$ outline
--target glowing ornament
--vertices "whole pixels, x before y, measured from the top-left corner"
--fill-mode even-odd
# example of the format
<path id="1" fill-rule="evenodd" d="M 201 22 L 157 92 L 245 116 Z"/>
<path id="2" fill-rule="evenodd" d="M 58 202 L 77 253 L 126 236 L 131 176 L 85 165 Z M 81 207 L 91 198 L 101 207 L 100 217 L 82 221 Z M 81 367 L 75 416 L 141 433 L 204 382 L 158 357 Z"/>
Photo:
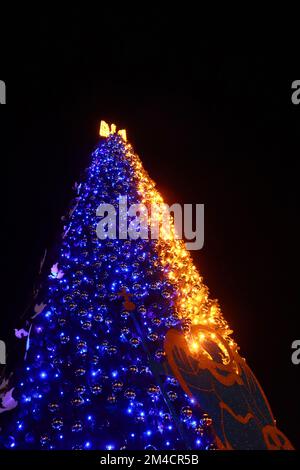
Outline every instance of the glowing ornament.
<path id="1" fill-rule="evenodd" d="M 82 329 L 86 330 L 90 330 L 92 327 L 92 322 L 89 320 L 82 322 Z"/>
<path id="2" fill-rule="evenodd" d="M 129 388 L 125 390 L 124 395 L 126 398 L 131 400 L 135 399 L 136 395 L 135 389 L 134 391 L 132 388 Z"/>
<path id="3" fill-rule="evenodd" d="M 75 397 L 71 400 L 71 404 L 76 407 L 78 407 L 84 404 L 84 401 L 82 397 L 80 396 L 76 397 Z"/>
<path id="4" fill-rule="evenodd" d="M 204 435 L 204 428 L 199 424 L 195 427 L 195 431 L 197 435 L 202 436 Z"/>
<path id="5" fill-rule="evenodd" d="M 72 425 L 71 430 L 73 432 L 81 432 L 83 429 L 83 425 L 81 421 L 77 421 Z"/>
<path id="6" fill-rule="evenodd" d="M 130 344 L 134 347 L 138 347 L 140 343 L 140 339 L 136 337 L 134 337 L 130 339 Z"/>
<path id="7" fill-rule="evenodd" d="M 118 391 L 122 390 L 123 386 L 124 385 L 122 381 L 118 380 L 114 382 L 113 381 L 112 387 L 113 391 L 117 392 Z"/>
<path id="8" fill-rule="evenodd" d="M 60 340 L 61 344 L 66 344 L 70 341 L 70 337 L 67 335 L 61 334 L 60 336 Z"/>
<path id="9" fill-rule="evenodd" d="M 138 367 L 135 365 L 130 365 L 128 369 L 130 373 L 134 374 L 138 373 Z"/>
<path id="10" fill-rule="evenodd" d="M 102 386 L 99 384 L 95 384 L 91 386 L 91 391 L 94 395 L 98 395 L 101 394 L 102 390 Z"/>
<path id="11" fill-rule="evenodd" d="M 111 404 L 115 404 L 117 400 L 117 397 L 113 394 L 112 394 L 107 397 L 107 401 Z"/>
<path id="12" fill-rule="evenodd" d="M 155 353 L 155 358 L 158 360 L 160 360 L 164 359 L 165 355 L 166 355 L 164 350 L 160 349 L 158 349 Z"/>
<path id="13" fill-rule="evenodd" d="M 53 403 L 49 403 L 48 406 L 49 411 L 53 413 L 58 411 L 59 409 L 59 405 L 57 403 L 51 402 Z"/>
<path id="14" fill-rule="evenodd" d="M 141 423 L 145 422 L 145 416 L 140 414 L 139 416 L 138 414 L 135 418 L 135 420 L 137 423 Z"/>
<path id="15" fill-rule="evenodd" d="M 52 428 L 56 430 L 61 430 L 63 426 L 64 422 L 63 424 L 63 420 L 60 416 L 59 418 L 54 418 L 52 422 Z"/>
<path id="16" fill-rule="evenodd" d="M 175 401 L 178 397 L 177 393 L 174 391 L 169 391 L 167 394 L 169 399 L 172 401 Z"/>
<path id="17" fill-rule="evenodd" d="M 157 333 L 150 333 L 148 336 L 149 340 L 153 342 L 157 341 L 159 337 Z"/>
<path id="18" fill-rule="evenodd" d="M 102 322 L 103 320 L 103 316 L 99 313 L 98 313 L 93 317 L 94 321 L 98 322 Z"/>
<path id="19" fill-rule="evenodd" d="M 77 385 L 75 388 L 75 392 L 78 392 L 76 393 L 81 394 L 85 392 L 86 390 L 86 389 L 85 385 L 84 385 L 80 384 L 82 385 Z"/>
<path id="20" fill-rule="evenodd" d="M 50 437 L 46 434 L 43 434 L 40 438 L 40 442 L 42 446 L 46 446 L 50 441 Z"/>
<path id="21" fill-rule="evenodd" d="M 191 419 L 193 412 L 191 408 L 192 407 L 186 406 L 181 409 L 181 415 L 184 421 L 189 420 Z"/>
<path id="22" fill-rule="evenodd" d="M 212 424 L 212 420 L 205 412 L 202 419 L 201 418 L 201 423 L 202 425 L 207 427 L 211 425 Z"/>
<path id="23" fill-rule="evenodd" d="M 75 376 L 81 376 L 85 374 L 86 373 L 86 369 L 82 368 L 84 367 L 80 367 L 76 369 L 75 372 Z"/>
<path id="24" fill-rule="evenodd" d="M 108 347 L 107 350 L 108 354 L 110 355 L 114 355 L 118 352 L 118 348 L 116 346 L 112 345 Z"/>

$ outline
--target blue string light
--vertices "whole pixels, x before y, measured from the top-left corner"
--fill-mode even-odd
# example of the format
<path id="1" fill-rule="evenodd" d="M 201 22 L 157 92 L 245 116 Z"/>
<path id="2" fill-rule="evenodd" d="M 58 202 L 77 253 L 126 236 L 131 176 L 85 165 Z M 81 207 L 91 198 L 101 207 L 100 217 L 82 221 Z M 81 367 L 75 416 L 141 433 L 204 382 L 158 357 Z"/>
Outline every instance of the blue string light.
<path id="1" fill-rule="evenodd" d="M 144 449 L 150 446 L 154 449 L 184 449 L 187 443 L 201 449 L 209 448 L 214 442 L 209 430 L 201 424 L 202 414 L 197 404 L 186 395 L 172 376 L 160 375 L 161 384 L 157 384 L 153 364 L 159 365 L 164 359 L 162 354 L 164 338 L 169 327 L 168 320 L 173 313 L 176 292 L 159 263 L 151 240 L 99 240 L 96 234 L 97 218 L 96 209 L 102 201 L 118 205 L 119 195 L 127 195 L 129 204 L 140 202 L 135 174 L 129 160 L 125 157 L 126 151 L 124 141 L 116 134 L 100 143 L 92 155 L 92 159 L 64 221 L 64 234 L 57 249 L 57 263 L 64 277 L 47 276 L 38 301 L 46 304 L 47 308 L 37 316 L 30 337 L 30 344 L 25 365 L 19 372 L 16 393 L 19 404 L 12 421 L 0 438 L 0 445 L 12 449 Z M 131 313 L 124 308 L 124 299 L 118 294 L 123 288 L 131 294 L 136 309 Z M 172 327 L 181 328 L 180 320 L 173 317 Z"/>

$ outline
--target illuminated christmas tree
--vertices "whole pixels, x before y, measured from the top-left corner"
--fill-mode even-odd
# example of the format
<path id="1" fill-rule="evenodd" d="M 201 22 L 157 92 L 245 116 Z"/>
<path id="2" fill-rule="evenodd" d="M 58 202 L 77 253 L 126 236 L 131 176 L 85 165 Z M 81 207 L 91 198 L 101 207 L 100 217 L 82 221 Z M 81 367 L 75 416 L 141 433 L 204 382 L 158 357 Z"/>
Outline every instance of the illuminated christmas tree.
<path id="1" fill-rule="evenodd" d="M 126 133 L 101 122 L 101 140 L 91 157 L 91 162 L 81 183 L 76 186 L 76 195 L 64 220 L 64 227 L 59 247 L 50 261 L 52 265 L 32 306 L 30 325 L 16 333 L 27 335 L 27 349 L 24 365 L 15 373 L 13 397 L 8 383 L 2 390 L 2 412 L 9 408 L 10 422 L 0 436 L 1 447 L 13 449 L 165 449 L 289 448 L 290 444 L 275 426 L 273 417 L 261 389 L 250 370 L 239 356 L 229 328 L 216 301 L 210 299 L 208 290 L 193 263 L 183 241 L 176 239 L 173 224 L 170 234 L 157 240 L 138 238 L 99 239 L 96 230 L 99 223 L 98 205 L 110 203 L 117 209 L 121 197 L 127 196 L 128 205 L 142 203 L 147 207 L 164 202 L 131 146 L 126 140 Z"/>

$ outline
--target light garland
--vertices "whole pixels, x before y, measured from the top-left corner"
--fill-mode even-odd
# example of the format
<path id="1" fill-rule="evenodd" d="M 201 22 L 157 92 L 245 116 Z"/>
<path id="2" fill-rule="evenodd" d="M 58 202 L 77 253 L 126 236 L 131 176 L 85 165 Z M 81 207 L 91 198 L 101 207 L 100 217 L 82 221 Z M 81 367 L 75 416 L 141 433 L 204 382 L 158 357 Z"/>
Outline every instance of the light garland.
<path id="1" fill-rule="evenodd" d="M 224 318 L 217 300 L 210 299 L 208 287 L 204 283 L 202 277 L 193 263 L 191 256 L 187 250 L 183 241 L 175 238 L 175 229 L 173 219 L 171 215 L 170 228 L 166 233 L 162 224 L 161 226 L 160 239 L 157 240 L 156 247 L 160 262 L 163 266 L 169 280 L 176 288 L 177 295 L 176 304 L 176 308 L 179 318 L 190 321 L 190 325 L 200 325 L 213 327 L 216 331 L 228 344 L 233 352 L 239 348 L 231 337 L 232 331 Z M 156 188 L 156 184 L 149 176 L 137 154 L 133 152 L 131 144 L 129 143 L 125 145 L 126 151 L 126 157 L 130 162 L 134 169 L 138 190 L 142 203 L 149 207 L 153 205 L 161 205 L 165 204 L 164 200 Z M 191 352 L 194 352 L 200 348 L 199 338 L 194 339 L 191 343 Z M 162 213 L 158 211 L 154 216 L 159 219 L 160 225 L 162 221 Z M 217 342 L 220 349 L 224 351 L 224 347 L 221 342 Z M 190 330 L 191 329 L 187 328 L 186 336 L 189 340 Z"/>

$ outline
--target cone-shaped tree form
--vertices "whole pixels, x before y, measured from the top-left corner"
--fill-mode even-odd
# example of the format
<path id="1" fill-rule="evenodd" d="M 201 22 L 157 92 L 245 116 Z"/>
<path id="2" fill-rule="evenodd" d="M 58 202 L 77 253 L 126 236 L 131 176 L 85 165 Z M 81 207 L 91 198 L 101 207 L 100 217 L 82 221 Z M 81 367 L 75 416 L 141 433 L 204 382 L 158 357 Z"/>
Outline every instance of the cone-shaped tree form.
<path id="1" fill-rule="evenodd" d="M 14 396 L 18 401 L 17 409 L 10 411 L 11 422 L 2 432 L 0 439 L 2 447 L 17 449 L 146 449 L 275 448 L 287 448 L 289 443 L 276 427 L 270 410 L 258 383 L 238 354 L 236 344 L 216 302 L 209 299 L 209 294 L 182 241 L 175 239 L 173 225 L 168 238 L 165 233 L 159 240 L 143 239 L 99 239 L 96 230 L 100 219 L 96 212 L 100 204 L 112 204 L 117 210 L 121 196 L 127 196 L 127 204 L 144 203 L 147 208 L 163 201 L 130 144 L 126 143 L 126 132 L 116 133 L 115 127 L 102 126 L 105 137 L 93 153 L 91 163 L 82 182 L 76 188 L 77 193 L 65 222 L 64 232 L 51 269 L 35 302 L 25 363 L 16 376 Z M 122 222 L 117 217 L 117 230 Z"/>

